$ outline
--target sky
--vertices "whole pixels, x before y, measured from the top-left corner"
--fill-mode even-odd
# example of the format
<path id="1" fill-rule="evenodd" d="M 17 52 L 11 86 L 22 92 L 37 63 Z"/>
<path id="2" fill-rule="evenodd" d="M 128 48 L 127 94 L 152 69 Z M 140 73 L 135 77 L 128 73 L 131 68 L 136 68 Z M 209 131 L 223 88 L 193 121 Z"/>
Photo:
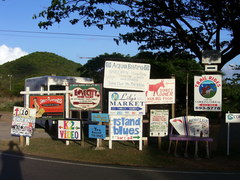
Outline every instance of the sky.
<path id="1" fill-rule="evenodd" d="M 47 30 L 38 28 L 39 19 L 32 19 L 33 15 L 38 13 L 50 6 L 51 0 L 6 0 L 4 1 L 0 0 L 0 64 L 14 60 L 20 57 L 37 51 L 44 52 L 50 52 L 64 57 L 68 59 L 82 64 L 86 63 L 89 58 L 84 57 L 95 57 L 105 53 L 111 53 L 116 52 L 121 54 L 134 56 L 139 52 L 137 43 L 124 44 L 120 42 L 120 46 L 114 42 L 113 38 L 118 36 L 118 34 L 127 32 L 129 29 L 126 28 L 116 29 L 108 27 L 103 30 L 100 30 L 95 27 L 85 27 L 80 23 L 72 25 L 65 20 L 59 24 L 55 24 Z M 229 64 L 240 64 L 240 56 L 228 63 Z M 231 73 L 228 64 L 224 68 L 226 73 Z M 36 33 L 25 33 L 27 32 L 38 32 Z M 74 33 L 76 35 L 69 35 Z M 68 35 L 62 35 L 65 33 Z M 47 34 L 52 33 L 54 34 Z"/>

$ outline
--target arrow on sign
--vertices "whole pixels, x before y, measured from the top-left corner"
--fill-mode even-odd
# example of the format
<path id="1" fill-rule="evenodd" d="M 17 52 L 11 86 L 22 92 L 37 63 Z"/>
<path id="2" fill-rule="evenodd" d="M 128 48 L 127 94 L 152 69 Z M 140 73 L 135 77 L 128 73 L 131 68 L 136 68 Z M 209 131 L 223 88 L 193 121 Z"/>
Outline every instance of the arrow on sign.
<path id="1" fill-rule="evenodd" d="M 133 136 L 134 139 L 140 139 L 140 136 Z"/>
<path id="2" fill-rule="evenodd" d="M 111 107 L 111 110 L 124 110 L 135 111 L 139 111 L 143 109 L 139 107 Z"/>

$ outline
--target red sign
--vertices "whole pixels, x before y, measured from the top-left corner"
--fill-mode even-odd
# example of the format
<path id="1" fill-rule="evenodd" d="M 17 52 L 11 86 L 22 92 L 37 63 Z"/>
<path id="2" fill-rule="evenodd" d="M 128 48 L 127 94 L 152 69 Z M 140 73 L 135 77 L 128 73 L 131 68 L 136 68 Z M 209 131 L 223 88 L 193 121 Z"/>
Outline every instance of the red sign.
<path id="1" fill-rule="evenodd" d="M 64 117 L 64 96 L 30 96 L 30 108 L 35 108 L 36 110 L 36 118 L 40 118 L 57 119 L 63 119 Z"/>

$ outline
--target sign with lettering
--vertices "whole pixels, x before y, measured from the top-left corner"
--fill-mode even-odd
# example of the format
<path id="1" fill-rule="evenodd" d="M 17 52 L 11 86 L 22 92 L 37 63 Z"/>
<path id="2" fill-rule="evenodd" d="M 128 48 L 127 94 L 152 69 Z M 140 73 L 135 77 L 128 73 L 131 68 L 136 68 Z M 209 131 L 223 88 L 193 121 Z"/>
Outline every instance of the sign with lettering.
<path id="1" fill-rule="evenodd" d="M 139 140 L 139 142 L 142 138 L 142 116 L 126 115 L 116 116 L 118 115 L 110 115 L 110 140 L 114 140 L 121 141 L 121 140 L 125 141 L 129 140 L 133 141 L 134 140 Z"/>
<path id="2" fill-rule="evenodd" d="M 106 126 L 104 125 L 89 125 L 89 138 L 101 139 L 105 139 L 106 137 Z"/>
<path id="3" fill-rule="evenodd" d="M 123 62 L 115 61 L 106 61 L 105 63 L 104 76 L 104 88 L 119 89 L 134 90 L 145 91 L 147 88 L 150 75 L 150 64 L 138 63 Z"/>
<path id="4" fill-rule="evenodd" d="M 73 140 L 81 140 L 81 121 L 67 120 L 59 120 L 58 123 L 58 139 Z"/>
<path id="5" fill-rule="evenodd" d="M 84 110 L 101 111 L 102 107 L 101 102 L 101 96 L 102 91 L 101 84 L 71 84 L 69 88 L 72 92 L 70 95 L 70 110 Z"/>
<path id="6" fill-rule="evenodd" d="M 64 96 L 46 95 L 48 96 L 43 95 L 45 96 L 30 96 L 30 102 L 29 107 L 31 108 L 35 108 L 36 110 L 36 118 L 43 119 L 63 119 L 64 117 L 64 106 L 65 108 Z"/>
<path id="7" fill-rule="evenodd" d="M 221 111 L 222 109 L 222 76 L 220 75 L 203 75 L 201 76 L 195 76 L 194 79 L 194 110 L 197 111 Z"/>
<path id="8" fill-rule="evenodd" d="M 36 113 L 36 109 L 20 107 L 14 106 L 13 113 L 13 117 L 11 129 L 11 135 L 16 136 L 21 136 L 30 137 L 33 135 L 33 131 L 35 127 Z"/>
<path id="9" fill-rule="evenodd" d="M 109 115 L 106 113 L 92 113 L 91 116 L 91 120 L 95 122 L 109 122 Z"/>
<path id="10" fill-rule="evenodd" d="M 149 82 L 148 90 L 146 92 L 146 104 L 174 104 L 175 102 L 175 79 L 150 79 Z"/>
<path id="11" fill-rule="evenodd" d="M 186 117 L 187 123 L 186 122 L 187 126 L 188 134 L 190 136 L 205 137 L 209 137 L 209 119 L 205 117 L 201 116 L 188 116 Z"/>
<path id="12" fill-rule="evenodd" d="M 168 135 L 168 125 L 169 111 L 167 110 L 157 110 L 151 109 L 150 114 L 150 136 L 153 137 L 163 137 Z"/>
<path id="13" fill-rule="evenodd" d="M 178 135 L 187 135 L 186 124 L 186 117 L 184 116 L 180 117 L 176 117 L 172 119 L 170 119 L 170 122 L 171 124 L 177 132 L 178 133 L 180 134 Z"/>
<path id="14" fill-rule="evenodd" d="M 226 113 L 226 119 L 225 117 L 226 123 L 240 123 L 240 113 Z"/>
<path id="15" fill-rule="evenodd" d="M 109 92 L 109 107 L 108 105 L 109 110 L 109 114 L 116 114 L 120 115 L 125 114 L 140 115 L 144 115 L 145 113 L 145 93 L 143 92 Z"/>

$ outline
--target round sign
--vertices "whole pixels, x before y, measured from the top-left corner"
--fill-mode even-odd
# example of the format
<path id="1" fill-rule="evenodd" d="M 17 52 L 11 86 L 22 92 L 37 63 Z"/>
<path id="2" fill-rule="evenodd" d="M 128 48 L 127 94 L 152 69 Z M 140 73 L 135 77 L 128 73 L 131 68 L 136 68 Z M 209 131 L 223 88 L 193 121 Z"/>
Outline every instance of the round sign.
<path id="1" fill-rule="evenodd" d="M 199 87 L 199 91 L 202 97 L 203 96 L 205 98 L 211 98 L 216 95 L 217 89 L 216 85 L 213 81 L 209 80 L 205 80 L 207 81 L 203 81 Z"/>

